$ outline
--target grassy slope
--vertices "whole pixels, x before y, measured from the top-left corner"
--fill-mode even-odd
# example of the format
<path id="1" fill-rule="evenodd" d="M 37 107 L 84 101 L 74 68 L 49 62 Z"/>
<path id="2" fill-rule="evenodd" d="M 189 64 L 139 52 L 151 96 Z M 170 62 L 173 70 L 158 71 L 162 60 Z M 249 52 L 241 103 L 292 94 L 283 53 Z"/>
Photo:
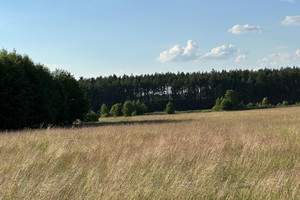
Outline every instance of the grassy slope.
<path id="1" fill-rule="evenodd" d="M 290 108 L 270 109 L 233 112 L 198 113 L 171 115 L 145 116 L 129 118 L 106 119 L 97 127 L 65 129 L 54 129 L 16 132 L 0 134 L 0 199 L 193 199 L 297 199 L 300 195 L 300 108 L 295 106 Z"/>

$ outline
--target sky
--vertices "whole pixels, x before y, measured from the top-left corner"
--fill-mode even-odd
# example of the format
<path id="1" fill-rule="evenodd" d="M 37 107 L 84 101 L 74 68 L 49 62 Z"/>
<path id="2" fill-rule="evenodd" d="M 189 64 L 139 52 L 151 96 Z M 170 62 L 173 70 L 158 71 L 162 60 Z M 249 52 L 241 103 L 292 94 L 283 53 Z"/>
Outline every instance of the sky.
<path id="1" fill-rule="evenodd" d="M 216 70 L 276 68 L 291 66 L 300 66 L 300 0 L 195 0 L 79 0 L 0 0 L 0 46 L 9 51 L 15 49 L 18 53 L 28 55 L 34 62 L 43 64 L 53 70 L 57 68 L 67 70 L 77 78 L 82 76 L 86 78 L 102 76 L 130 74 L 137 75 L 170 72 L 202 72 Z"/>

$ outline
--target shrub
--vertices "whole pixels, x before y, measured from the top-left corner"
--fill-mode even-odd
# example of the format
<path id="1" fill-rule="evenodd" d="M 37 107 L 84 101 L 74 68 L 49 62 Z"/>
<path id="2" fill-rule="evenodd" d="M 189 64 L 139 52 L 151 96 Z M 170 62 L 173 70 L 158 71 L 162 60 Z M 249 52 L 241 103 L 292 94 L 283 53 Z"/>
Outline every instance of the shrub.
<path id="1" fill-rule="evenodd" d="M 134 113 L 133 111 L 132 115 L 141 115 L 145 113 L 145 111 L 146 113 L 148 108 L 147 107 L 144 103 L 141 103 L 138 99 L 135 103 L 135 101 L 132 102 L 134 106 Z"/>
<path id="2" fill-rule="evenodd" d="M 132 114 L 134 111 L 135 110 L 134 107 L 133 103 L 130 101 L 125 101 L 124 106 L 123 104 L 122 112 L 125 117 L 128 116 L 132 116 Z"/>
<path id="3" fill-rule="evenodd" d="M 286 106 L 289 105 L 288 101 L 283 101 L 282 103 L 278 103 L 277 106 L 278 107 Z"/>
<path id="4" fill-rule="evenodd" d="M 223 100 L 223 97 L 219 97 L 221 98 L 217 98 L 216 101 L 215 106 L 211 109 L 215 111 L 221 110 L 220 109 L 220 105 Z"/>
<path id="5" fill-rule="evenodd" d="M 295 104 L 296 106 L 300 106 L 300 102 L 296 102 Z"/>
<path id="6" fill-rule="evenodd" d="M 166 106 L 165 112 L 168 114 L 174 114 L 175 112 L 174 106 L 173 106 L 172 102 L 168 102 Z"/>
<path id="7" fill-rule="evenodd" d="M 261 104 L 263 108 L 264 107 L 268 107 L 269 105 L 268 98 L 266 97 L 264 97 Z"/>
<path id="8" fill-rule="evenodd" d="M 254 108 L 256 106 L 251 102 L 250 102 L 245 106 L 249 109 Z"/>
<path id="9" fill-rule="evenodd" d="M 239 102 L 235 92 L 232 90 L 227 90 L 224 97 L 218 98 L 215 105 L 212 109 L 215 110 L 234 110 L 243 109 L 245 107 L 243 103 L 241 102 L 240 104 Z"/>
<path id="10" fill-rule="evenodd" d="M 109 117 L 109 111 L 107 106 L 105 105 L 107 104 L 102 104 L 100 110 L 100 117 Z"/>
<path id="11" fill-rule="evenodd" d="M 119 117 L 117 116 L 122 116 L 122 104 L 120 103 L 116 103 L 118 104 L 114 104 L 111 108 L 110 112 L 110 116 Z"/>
<path id="12" fill-rule="evenodd" d="M 93 111 L 91 110 L 89 110 L 87 114 L 85 116 L 84 121 L 87 122 L 97 122 L 99 119 L 98 115 Z"/>

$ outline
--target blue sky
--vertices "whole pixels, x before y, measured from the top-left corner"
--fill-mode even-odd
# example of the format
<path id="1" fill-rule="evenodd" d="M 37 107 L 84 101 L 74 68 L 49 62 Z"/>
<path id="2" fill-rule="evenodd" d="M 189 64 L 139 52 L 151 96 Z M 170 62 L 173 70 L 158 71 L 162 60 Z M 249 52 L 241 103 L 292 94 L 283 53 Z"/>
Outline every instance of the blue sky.
<path id="1" fill-rule="evenodd" d="M 239 69 L 278 68 L 284 66 L 300 66 L 300 0 L 228 0 L 224 1 L 218 0 L 205 1 L 197 0 L 126 0 L 112 0 L 106 1 L 84 0 L 21 0 L 7 1 L 0 0 L 0 35 L 1 46 L 9 51 L 16 49 L 18 53 L 27 54 L 35 62 L 44 64 L 51 69 L 59 68 L 67 70 L 77 77 L 88 77 L 105 76 L 113 74 L 145 74 L 159 72 L 170 72 L 184 71 L 184 72 Z"/>

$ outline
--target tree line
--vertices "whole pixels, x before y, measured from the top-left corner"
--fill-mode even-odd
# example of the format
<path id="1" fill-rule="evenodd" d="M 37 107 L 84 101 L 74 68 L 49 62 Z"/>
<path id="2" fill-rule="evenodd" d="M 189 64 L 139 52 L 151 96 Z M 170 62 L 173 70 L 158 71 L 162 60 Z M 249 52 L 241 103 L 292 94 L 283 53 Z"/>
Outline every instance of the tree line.
<path id="1" fill-rule="evenodd" d="M 120 76 L 112 75 L 107 77 L 87 78 L 81 77 L 78 81 L 80 85 L 84 88 L 90 100 L 91 108 L 95 111 L 99 110 L 101 105 L 105 104 L 110 107 L 114 104 L 128 100 L 139 100 L 147 105 L 149 111 L 160 111 L 164 110 L 166 104 L 170 101 L 173 103 L 176 110 L 211 109 L 215 104 L 216 100 L 224 95 L 228 89 L 235 91 L 238 99 L 246 105 L 251 102 L 260 102 L 264 97 L 268 98 L 270 104 L 275 104 L 287 101 L 291 103 L 295 103 L 300 101 L 300 69 L 297 67 L 286 67 L 279 69 L 241 70 L 219 71 L 185 73 L 181 72 L 175 73 L 160 73 L 131 76 L 126 75 Z"/>
<path id="2" fill-rule="evenodd" d="M 89 121 L 92 111 L 98 112 L 98 116 L 125 116 L 138 115 L 148 111 L 165 111 L 169 113 L 174 113 L 174 109 L 181 110 L 209 109 L 216 105 L 215 109 L 239 109 L 243 104 L 247 107 L 260 107 L 259 102 L 266 98 L 269 105 L 277 105 L 293 104 L 300 101 L 300 69 L 296 67 L 289 67 L 278 69 L 242 70 L 220 71 L 185 73 L 159 73 L 134 76 L 123 75 L 119 77 L 115 75 L 104 77 L 75 79 L 69 72 L 58 70 L 51 72 L 41 64 L 35 64 L 28 56 L 18 54 L 14 51 L 10 53 L 5 50 L 0 50 L 0 129 L 12 129 L 28 127 L 38 127 L 42 126 L 71 124 L 76 120 Z M 253 105 L 256 101 L 258 105 Z"/>
<path id="3" fill-rule="evenodd" d="M 41 64 L 35 64 L 28 56 L 16 54 L 16 50 L 10 53 L 3 49 L 0 53 L 0 129 L 14 129 L 28 127 L 37 127 L 51 125 L 71 124 L 77 119 L 84 119 L 85 115 L 89 109 L 89 101 L 85 94 L 84 90 L 80 86 L 76 79 L 68 72 L 60 70 L 57 70 L 51 73 L 48 68 L 45 67 Z"/>

